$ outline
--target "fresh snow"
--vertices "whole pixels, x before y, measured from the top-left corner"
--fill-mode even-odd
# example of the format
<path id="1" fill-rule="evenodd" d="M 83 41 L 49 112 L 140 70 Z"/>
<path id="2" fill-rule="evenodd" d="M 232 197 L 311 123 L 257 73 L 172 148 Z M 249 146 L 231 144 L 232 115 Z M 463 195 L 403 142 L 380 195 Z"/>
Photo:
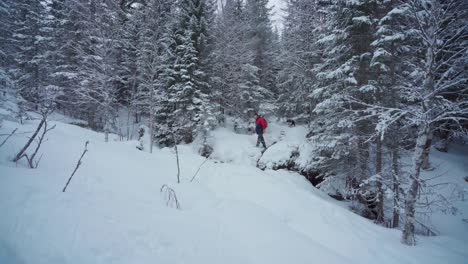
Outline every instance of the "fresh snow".
<path id="1" fill-rule="evenodd" d="M 15 152 L 23 145 L 29 134 L 20 134 L 34 130 L 39 121 L 27 121 L 25 125 L 4 120 L 0 134 L 5 134 L 18 127 L 19 133 L 0 149 L 0 263 L 59 263 L 63 264 L 102 263 L 311 263 L 380 263 L 384 264 L 403 263 L 465 263 L 468 258 L 467 225 L 460 221 L 460 217 L 468 218 L 465 210 L 461 216 L 439 215 L 434 224 L 446 226 L 438 229 L 442 235 L 435 237 L 418 237 L 418 246 L 408 247 L 400 243 L 400 232 L 379 226 L 349 211 L 343 204 L 332 199 L 309 184 L 305 178 L 295 173 L 285 171 L 261 170 L 254 166 L 261 156 L 260 149 L 255 147 L 256 135 L 233 134 L 231 127 L 218 129 L 213 133 L 214 151 L 211 157 L 201 168 L 194 181 L 189 181 L 205 159 L 197 154 L 196 144 L 179 146 L 181 169 L 181 184 L 176 183 L 176 162 L 173 148 L 155 149 L 152 154 L 136 149 L 137 141 L 117 141 L 115 134 L 109 143 L 104 143 L 104 135 L 69 124 L 65 120 L 52 122 L 57 127 L 49 133 L 41 151 L 44 155 L 38 169 L 27 169 L 23 161 L 16 165 L 10 161 Z M 307 129 L 299 127 L 293 128 L 275 124 L 271 120 L 265 136 L 268 146 L 274 142 L 295 142 Z M 444 163 L 444 168 L 454 173 L 466 173 L 466 152 L 460 147 L 456 155 L 443 153 L 433 159 L 433 163 Z M 180 210 L 167 206 L 165 196 L 159 192 L 163 183 L 174 189 L 181 206 Z M 62 188 L 73 170 L 87 140 L 90 140 L 89 150 L 66 192 L 62 194 Z M 460 202 L 460 206 L 466 207 L 467 202 Z M 465 164 L 459 165 L 452 171 L 453 164 Z"/>
<path id="2" fill-rule="evenodd" d="M 358 24 L 365 24 L 370 25 L 372 24 L 371 20 L 369 16 L 360 16 L 358 17 L 354 17 L 353 16 L 352 21 L 357 23 Z"/>

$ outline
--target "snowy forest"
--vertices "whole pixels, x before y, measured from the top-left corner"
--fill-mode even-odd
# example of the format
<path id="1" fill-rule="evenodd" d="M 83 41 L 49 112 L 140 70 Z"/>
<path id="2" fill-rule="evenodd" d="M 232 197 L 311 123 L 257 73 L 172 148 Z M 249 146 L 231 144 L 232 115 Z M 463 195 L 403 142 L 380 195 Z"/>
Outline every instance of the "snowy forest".
<path id="1" fill-rule="evenodd" d="M 287 158 L 275 161 L 274 170 L 282 169 L 297 173 L 322 192 L 349 206 L 353 212 L 370 220 L 376 226 L 399 230 L 398 244 L 418 246 L 419 236 L 437 235 L 430 225 L 418 220 L 437 210 L 450 213 L 456 211 L 454 204 L 467 190 L 467 160 L 462 161 L 465 170 L 460 173 L 464 186 L 438 181 L 440 175 L 431 174 L 440 164 L 431 159 L 452 151 L 452 146 L 466 149 L 468 135 L 468 0 L 286 0 L 281 25 L 272 21 L 273 9 L 267 0 L 0 0 L 0 94 L 1 120 L 18 122 L 1 130 L 0 149 L 8 158 L 7 167 L 21 166 L 38 170 L 43 166 L 39 149 L 47 146 L 46 134 L 52 135 L 52 116 L 59 114 L 77 121 L 73 124 L 102 134 L 102 141 L 109 145 L 114 141 L 138 141 L 138 149 L 154 154 L 174 147 L 182 166 L 185 145 L 195 145 L 199 158 L 211 159 L 216 151 L 214 131 L 232 124 L 233 134 L 251 136 L 255 112 L 265 117 L 269 124 L 267 131 L 274 130 L 276 123 L 294 125 L 305 130 L 295 147 L 265 137 L 268 147 L 256 161 L 256 169 L 270 169 L 267 157 L 275 158 L 275 149 Z M 15 141 L 16 127 L 36 119 L 27 142 L 14 149 L 3 147 L 4 143 Z M 170 201 L 184 191 L 165 186 Z M 7 169 L 0 169 L 0 183 Z M 296 128 L 282 125 L 283 130 Z M 44 153 L 44 159 L 53 154 Z"/>

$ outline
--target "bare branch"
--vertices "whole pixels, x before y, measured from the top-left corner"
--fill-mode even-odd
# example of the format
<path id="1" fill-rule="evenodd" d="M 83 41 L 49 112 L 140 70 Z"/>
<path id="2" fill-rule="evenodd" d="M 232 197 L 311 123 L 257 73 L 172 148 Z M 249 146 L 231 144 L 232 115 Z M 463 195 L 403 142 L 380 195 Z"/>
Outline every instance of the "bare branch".
<path id="1" fill-rule="evenodd" d="M 89 141 L 86 141 L 85 143 L 85 147 L 83 152 L 79 159 L 75 168 L 67 182 L 62 191 L 63 192 L 65 192 L 67 187 L 69 184 L 72 178 L 82 163 L 81 161 L 84 156 L 87 152 L 88 151 L 87 147 L 89 143 Z"/>
<path id="2" fill-rule="evenodd" d="M 207 158 L 206 156 L 206 158 L 201 164 L 198 168 L 196 172 L 190 181 L 190 182 L 194 182 L 193 181 L 197 175 L 201 168 L 208 160 L 210 155 L 209 154 Z"/>
<path id="3" fill-rule="evenodd" d="M 15 128 L 6 138 L 0 145 L 1 148 L 14 133 L 15 135 L 15 131 L 16 132 L 18 128 Z"/>

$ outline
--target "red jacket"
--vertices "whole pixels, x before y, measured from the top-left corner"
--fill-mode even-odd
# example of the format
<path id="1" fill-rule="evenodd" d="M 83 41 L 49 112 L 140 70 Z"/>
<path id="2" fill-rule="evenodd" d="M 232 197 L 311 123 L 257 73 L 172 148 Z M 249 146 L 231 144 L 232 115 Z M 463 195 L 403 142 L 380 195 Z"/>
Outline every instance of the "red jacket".
<path id="1" fill-rule="evenodd" d="M 266 120 L 262 117 L 258 117 L 255 122 L 256 124 L 256 133 L 258 134 L 262 134 L 266 128 L 267 126 Z"/>

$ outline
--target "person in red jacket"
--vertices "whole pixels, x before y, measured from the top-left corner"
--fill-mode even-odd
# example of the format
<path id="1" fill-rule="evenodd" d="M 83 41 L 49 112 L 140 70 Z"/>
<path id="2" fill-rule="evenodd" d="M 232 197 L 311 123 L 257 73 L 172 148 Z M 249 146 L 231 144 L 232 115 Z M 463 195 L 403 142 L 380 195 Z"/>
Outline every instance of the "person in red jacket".
<path id="1" fill-rule="evenodd" d="M 267 126 L 266 120 L 262 117 L 256 113 L 254 114 L 255 122 L 255 129 L 256 133 L 258 136 L 256 146 L 258 147 L 261 142 L 263 146 L 266 150 L 266 146 L 263 134 Z"/>

